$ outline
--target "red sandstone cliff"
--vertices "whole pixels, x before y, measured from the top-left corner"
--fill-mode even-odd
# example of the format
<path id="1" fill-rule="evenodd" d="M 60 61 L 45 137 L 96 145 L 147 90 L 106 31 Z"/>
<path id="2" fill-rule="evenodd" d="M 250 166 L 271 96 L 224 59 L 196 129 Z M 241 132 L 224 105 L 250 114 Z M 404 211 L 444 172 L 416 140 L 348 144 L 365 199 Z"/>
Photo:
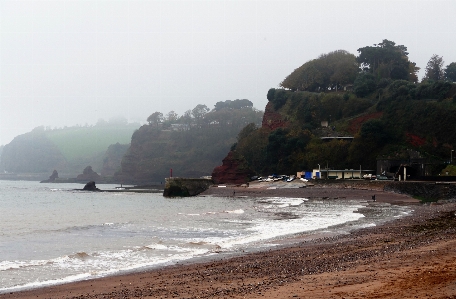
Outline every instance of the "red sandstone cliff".
<path id="1" fill-rule="evenodd" d="M 274 110 L 273 105 L 270 101 L 266 106 L 265 111 L 263 117 L 262 126 L 263 128 L 267 128 L 271 130 L 274 130 L 278 128 L 282 128 L 288 126 L 288 122 L 283 119 L 282 115 L 278 112 Z"/>
<path id="2" fill-rule="evenodd" d="M 233 184 L 242 184 L 246 183 L 250 181 L 250 177 L 254 174 L 253 171 L 248 168 L 247 163 L 243 157 L 239 155 L 232 151 L 230 151 L 227 156 L 223 160 L 223 165 L 219 166 L 214 169 L 212 175 L 212 179 L 215 184 L 226 184 L 224 183 Z"/>

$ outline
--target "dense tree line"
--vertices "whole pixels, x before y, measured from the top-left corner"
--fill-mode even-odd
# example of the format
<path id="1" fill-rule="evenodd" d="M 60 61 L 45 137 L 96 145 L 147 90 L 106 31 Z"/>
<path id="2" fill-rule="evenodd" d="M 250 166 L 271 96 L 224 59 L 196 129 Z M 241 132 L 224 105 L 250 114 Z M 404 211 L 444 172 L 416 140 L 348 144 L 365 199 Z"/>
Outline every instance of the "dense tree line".
<path id="1" fill-rule="evenodd" d="M 453 127 L 456 122 L 456 83 L 456 62 L 445 65 L 442 57 L 433 54 L 426 67 L 426 73 L 422 81 L 418 83 L 417 72 L 419 68 L 408 57 L 407 47 L 387 40 L 375 45 L 359 48 L 357 57 L 344 51 L 335 51 L 309 61 L 294 71 L 280 84 L 283 89 L 270 89 L 266 95 L 271 107 L 283 120 L 286 125 L 274 130 L 249 124 L 239 134 L 235 148 L 237 152 L 245 157 L 251 167 L 259 174 L 284 173 L 291 174 L 301 170 L 315 168 L 318 164 L 338 169 L 357 169 L 361 166 L 365 169 L 376 169 L 376 161 L 378 157 L 403 157 L 408 150 L 418 151 L 422 156 L 443 162 L 448 160 L 450 151 L 456 147 L 456 132 Z M 353 141 L 336 140 L 325 141 L 320 138 L 326 136 L 354 136 Z M 322 121 L 329 121 L 329 127 L 321 128 Z M 353 89 L 341 91 L 341 88 L 351 85 Z M 337 72 L 340 66 L 347 68 L 345 72 Z"/>
<path id="2" fill-rule="evenodd" d="M 354 80 L 358 72 L 358 64 L 354 55 L 344 50 L 338 50 L 327 54 L 323 54 L 316 59 L 310 60 L 294 71 L 281 82 L 281 86 L 288 89 L 293 90 L 320 91 L 331 89 L 337 90 L 346 84 L 353 83 Z"/>

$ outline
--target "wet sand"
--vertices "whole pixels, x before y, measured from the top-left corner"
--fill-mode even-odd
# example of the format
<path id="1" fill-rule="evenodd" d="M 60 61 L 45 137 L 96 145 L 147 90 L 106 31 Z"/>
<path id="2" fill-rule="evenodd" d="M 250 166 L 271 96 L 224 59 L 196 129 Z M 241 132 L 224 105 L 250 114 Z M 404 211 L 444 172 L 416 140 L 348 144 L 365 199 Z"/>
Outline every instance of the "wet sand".
<path id="1" fill-rule="evenodd" d="M 456 204 L 415 205 L 413 215 L 389 222 L 381 226 L 362 229 L 347 235 L 303 241 L 288 247 L 206 262 L 172 266 L 157 270 L 85 281 L 21 292 L 17 292 L 0 295 L 0 299 L 7 298 L 432 298 L 456 298 Z M 415 199 L 403 195 L 383 192 L 378 190 L 359 190 L 348 188 L 318 187 L 269 189 L 265 186 L 255 185 L 248 188 L 210 188 L 203 195 L 240 196 L 280 196 L 325 198 L 329 200 L 338 200 L 344 197 L 370 201 L 374 192 L 377 201 L 411 205 L 418 204 Z"/>

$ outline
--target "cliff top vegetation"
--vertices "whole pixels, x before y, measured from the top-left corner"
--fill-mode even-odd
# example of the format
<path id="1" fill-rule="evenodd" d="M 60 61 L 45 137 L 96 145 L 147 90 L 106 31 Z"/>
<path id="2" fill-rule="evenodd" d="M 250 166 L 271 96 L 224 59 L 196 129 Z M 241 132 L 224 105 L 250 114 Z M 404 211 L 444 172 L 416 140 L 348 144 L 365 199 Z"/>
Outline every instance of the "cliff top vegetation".
<path id="1" fill-rule="evenodd" d="M 297 68 L 280 83 L 281 89 L 270 89 L 267 94 L 268 101 L 262 127 L 247 126 L 238 135 L 236 151 L 244 156 L 253 170 L 260 174 L 283 173 L 292 174 L 298 171 L 315 168 L 320 164 L 335 169 L 359 169 L 360 165 L 365 169 L 376 169 L 377 158 L 407 159 L 410 150 L 418 152 L 419 156 L 435 166 L 431 172 L 437 174 L 448 162 L 451 150 L 455 148 L 456 132 L 453 125 L 456 121 L 456 86 L 455 82 L 456 63 L 451 63 L 445 67 L 442 57 L 433 54 L 426 68 L 426 76 L 418 83 L 417 72 L 419 68 L 408 57 L 407 47 L 384 39 L 380 44 L 358 48 L 358 57 L 343 50 L 323 54 Z M 354 136 L 353 142 L 336 138 L 325 141 L 320 137 L 335 137 Z"/>

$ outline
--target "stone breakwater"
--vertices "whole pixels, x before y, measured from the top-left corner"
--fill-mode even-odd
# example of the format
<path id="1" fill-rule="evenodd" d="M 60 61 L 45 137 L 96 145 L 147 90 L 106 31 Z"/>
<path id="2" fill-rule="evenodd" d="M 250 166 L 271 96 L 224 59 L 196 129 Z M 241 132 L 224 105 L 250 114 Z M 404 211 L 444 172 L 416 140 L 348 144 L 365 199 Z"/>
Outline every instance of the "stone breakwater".
<path id="1" fill-rule="evenodd" d="M 212 180 L 208 179 L 186 178 L 165 178 L 165 188 L 162 196 L 169 197 L 184 197 L 193 196 L 197 195 L 206 190 L 213 185 Z"/>

